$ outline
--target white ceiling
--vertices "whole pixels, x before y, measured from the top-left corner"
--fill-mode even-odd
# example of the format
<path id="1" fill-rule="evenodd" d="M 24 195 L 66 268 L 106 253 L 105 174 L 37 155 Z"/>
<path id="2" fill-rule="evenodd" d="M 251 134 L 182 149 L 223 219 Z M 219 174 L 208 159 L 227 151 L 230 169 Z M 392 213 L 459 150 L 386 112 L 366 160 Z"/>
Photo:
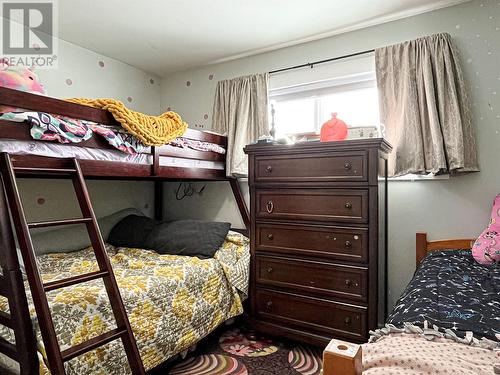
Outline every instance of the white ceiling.
<path id="1" fill-rule="evenodd" d="M 65 40 L 156 74 L 164 76 L 175 71 L 259 53 L 351 30 L 408 16 L 459 3 L 465 0 L 98 0 L 59 0 L 59 36 Z"/>

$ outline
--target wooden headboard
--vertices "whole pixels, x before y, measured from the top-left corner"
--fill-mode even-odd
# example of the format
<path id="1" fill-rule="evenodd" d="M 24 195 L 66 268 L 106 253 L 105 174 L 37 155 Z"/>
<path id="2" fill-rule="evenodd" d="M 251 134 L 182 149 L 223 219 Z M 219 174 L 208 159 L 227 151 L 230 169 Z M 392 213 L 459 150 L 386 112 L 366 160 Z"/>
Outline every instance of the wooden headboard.
<path id="1" fill-rule="evenodd" d="M 470 249 L 475 239 L 451 239 L 445 240 L 427 241 L 427 233 L 423 232 L 417 232 L 416 235 L 416 265 L 418 265 L 421 261 L 429 252 L 438 250 L 459 249 Z"/>

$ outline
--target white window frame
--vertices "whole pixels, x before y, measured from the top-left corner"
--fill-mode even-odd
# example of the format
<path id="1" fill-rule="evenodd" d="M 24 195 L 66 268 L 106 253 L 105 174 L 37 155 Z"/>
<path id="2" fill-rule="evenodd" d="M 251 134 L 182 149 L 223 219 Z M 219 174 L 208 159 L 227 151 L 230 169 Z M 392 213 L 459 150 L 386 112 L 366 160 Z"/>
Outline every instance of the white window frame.
<path id="1" fill-rule="evenodd" d="M 285 87 L 281 88 L 269 89 L 268 94 L 269 102 L 278 102 L 280 98 L 284 99 L 317 98 L 319 94 L 324 94 L 354 90 L 361 88 L 376 87 L 376 81 L 375 72 L 367 72 L 347 76 L 324 80 L 308 83 Z M 314 100 L 314 131 L 319 133 L 321 127 L 320 118 L 323 111 L 321 100 Z M 376 124 L 377 130 L 381 124 Z M 355 125 L 350 128 L 356 128 Z"/>
<path id="2" fill-rule="evenodd" d="M 436 180 L 447 180 L 450 178 L 449 174 L 435 175 L 431 173 L 430 173 L 426 175 L 420 175 L 410 174 L 398 177 L 390 177 L 389 176 L 388 181 L 393 182 L 410 182 Z"/>

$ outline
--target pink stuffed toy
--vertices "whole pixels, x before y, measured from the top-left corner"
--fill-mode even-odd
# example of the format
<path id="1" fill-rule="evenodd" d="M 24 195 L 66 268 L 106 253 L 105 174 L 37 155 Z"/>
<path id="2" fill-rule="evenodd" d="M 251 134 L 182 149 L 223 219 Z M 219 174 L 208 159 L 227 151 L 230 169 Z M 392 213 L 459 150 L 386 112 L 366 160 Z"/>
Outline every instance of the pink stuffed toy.
<path id="1" fill-rule="evenodd" d="M 491 265 L 500 262 L 500 194 L 494 199 L 490 222 L 488 226 L 481 234 L 475 242 L 472 249 L 473 255 L 476 261 L 484 265 Z"/>
<path id="2" fill-rule="evenodd" d="M 25 67 L 10 66 L 6 59 L 0 59 L 0 86 L 13 89 L 42 95 L 46 95 L 44 88 L 38 80 L 37 76 L 29 69 Z M 0 113 L 19 111 L 19 109 L 4 106 L 0 106 Z"/>

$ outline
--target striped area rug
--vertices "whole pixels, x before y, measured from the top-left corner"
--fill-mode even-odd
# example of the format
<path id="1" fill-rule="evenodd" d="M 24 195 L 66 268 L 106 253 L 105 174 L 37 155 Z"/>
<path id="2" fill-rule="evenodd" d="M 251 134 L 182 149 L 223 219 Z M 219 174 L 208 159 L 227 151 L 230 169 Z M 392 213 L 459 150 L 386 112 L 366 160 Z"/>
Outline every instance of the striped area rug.
<path id="1" fill-rule="evenodd" d="M 322 353 L 321 349 L 284 340 L 271 339 L 260 335 L 241 327 L 236 328 L 232 327 L 214 334 L 199 345 L 196 351 L 192 352 L 183 360 L 178 360 L 171 365 L 165 374 L 174 375 L 300 375 L 319 375 L 321 368 L 321 359 Z"/>

